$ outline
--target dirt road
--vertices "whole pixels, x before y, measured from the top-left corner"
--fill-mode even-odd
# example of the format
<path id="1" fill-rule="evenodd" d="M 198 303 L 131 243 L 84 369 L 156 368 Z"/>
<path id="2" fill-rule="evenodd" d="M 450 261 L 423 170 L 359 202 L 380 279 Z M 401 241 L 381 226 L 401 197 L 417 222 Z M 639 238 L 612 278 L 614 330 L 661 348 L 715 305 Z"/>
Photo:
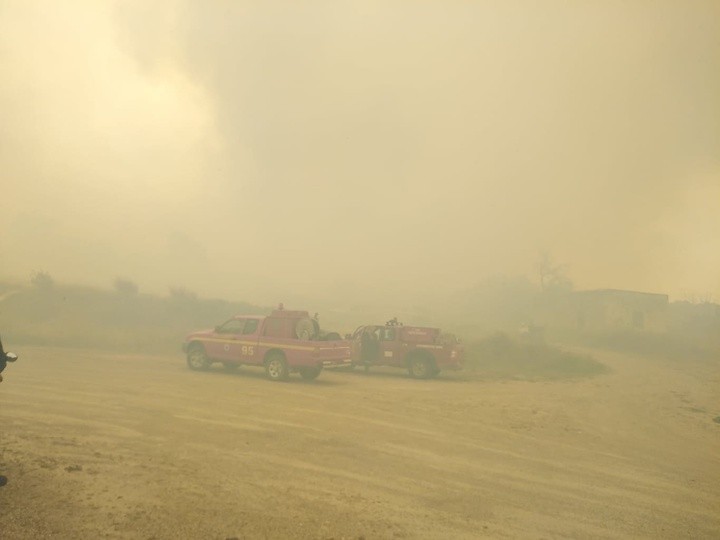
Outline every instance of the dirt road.
<path id="1" fill-rule="evenodd" d="M 190 372 L 181 357 L 136 356 L 42 348 L 22 349 L 20 361 L 8 368 L 0 390 L 0 471 L 11 479 L 0 491 L 0 537 L 5 538 L 462 538 L 720 538 L 720 425 L 712 421 L 720 412 L 720 366 L 688 362 L 682 366 L 611 354 L 596 355 L 612 369 L 608 374 L 585 380 L 547 382 L 474 380 L 462 375 L 444 375 L 440 380 L 415 381 L 400 372 L 356 373 L 325 372 L 312 384 L 295 377 L 288 383 L 270 383 L 259 370 Z"/>

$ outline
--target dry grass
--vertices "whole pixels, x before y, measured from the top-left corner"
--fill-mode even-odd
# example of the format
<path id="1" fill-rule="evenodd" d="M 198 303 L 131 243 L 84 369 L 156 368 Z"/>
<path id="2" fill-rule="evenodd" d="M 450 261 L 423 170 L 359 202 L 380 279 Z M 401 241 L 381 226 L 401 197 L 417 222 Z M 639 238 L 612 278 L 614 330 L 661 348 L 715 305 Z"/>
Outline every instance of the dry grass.
<path id="1" fill-rule="evenodd" d="M 505 332 L 498 332 L 483 339 L 469 343 L 466 347 L 466 369 L 485 378 L 529 380 L 548 380 L 594 376 L 608 372 L 608 367 L 589 356 L 573 353 L 541 341 L 527 341 L 513 338 Z"/>

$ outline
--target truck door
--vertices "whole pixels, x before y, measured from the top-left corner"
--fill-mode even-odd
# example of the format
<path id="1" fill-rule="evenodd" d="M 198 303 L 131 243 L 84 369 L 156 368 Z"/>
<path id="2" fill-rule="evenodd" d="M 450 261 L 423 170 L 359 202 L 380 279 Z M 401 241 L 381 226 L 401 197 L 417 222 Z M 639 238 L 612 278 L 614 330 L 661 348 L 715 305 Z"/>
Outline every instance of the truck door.
<path id="1" fill-rule="evenodd" d="M 380 358 L 378 359 L 378 363 L 391 366 L 399 366 L 403 365 L 403 354 L 400 346 L 397 328 L 393 326 L 387 326 L 379 328 L 380 340 Z"/>
<path id="2" fill-rule="evenodd" d="M 361 351 L 361 338 L 364 327 L 360 326 L 352 335 L 351 340 L 351 355 L 353 362 L 353 364 L 358 365 L 362 364 Z"/>
<path id="3" fill-rule="evenodd" d="M 241 362 L 245 364 L 257 364 L 262 363 L 262 355 L 258 349 L 259 334 L 260 328 L 260 319 L 252 318 L 248 318 L 245 323 L 242 333 L 239 350 Z"/>
<path id="4" fill-rule="evenodd" d="M 246 320 L 239 318 L 234 318 L 226 322 L 217 328 L 214 334 L 214 338 L 211 343 L 208 353 L 211 358 L 222 361 L 237 361 L 240 356 L 240 344 L 237 342 L 241 339 Z"/>

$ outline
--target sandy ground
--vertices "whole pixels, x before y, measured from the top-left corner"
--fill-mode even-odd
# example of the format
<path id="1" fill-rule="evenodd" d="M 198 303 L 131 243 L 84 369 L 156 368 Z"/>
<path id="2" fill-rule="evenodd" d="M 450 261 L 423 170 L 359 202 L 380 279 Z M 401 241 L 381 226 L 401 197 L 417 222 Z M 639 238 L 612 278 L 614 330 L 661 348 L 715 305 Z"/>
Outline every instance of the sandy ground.
<path id="1" fill-rule="evenodd" d="M 415 381 L 398 371 L 384 370 L 369 375 L 326 371 L 311 384 L 295 376 L 289 383 L 270 383 L 259 370 L 190 372 L 181 357 L 138 356 L 27 347 L 16 364 L 8 366 L 0 391 L 0 469 L 11 481 L 0 492 L 0 537 L 7 538 L 543 538 L 720 538 L 720 425 L 712 420 L 720 414 L 720 365 L 687 361 L 682 365 L 599 352 L 596 357 L 611 368 L 611 373 L 584 380 L 546 382 L 477 380 L 461 374 L 443 375 L 439 380 Z"/>

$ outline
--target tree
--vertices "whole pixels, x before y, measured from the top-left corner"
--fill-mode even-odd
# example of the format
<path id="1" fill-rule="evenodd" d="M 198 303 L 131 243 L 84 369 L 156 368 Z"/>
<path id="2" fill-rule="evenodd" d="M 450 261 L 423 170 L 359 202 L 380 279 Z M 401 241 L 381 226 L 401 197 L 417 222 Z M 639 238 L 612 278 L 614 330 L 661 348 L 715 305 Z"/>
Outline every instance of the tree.
<path id="1" fill-rule="evenodd" d="M 37 289 L 42 292 L 48 292 L 52 290 L 54 286 L 54 281 L 50 274 L 45 271 L 41 270 L 33 272 L 30 280 L 33 287 Z"/>
<path id="2" fill-rule="evenodd" d="M 573 287 L 572 280 L 565 274 L 566 265 L 562 265 L 556 264 L 549 252 L 542 251 L 537 264 L 537 268 L 541 290 L 545 292 L 550 291 L 571 291 Z"/>
<path id="3" fill-rule="evenodd" d="M 114 287 L 116 291 L 120 294 L 124 296 L 134 296 L 138 294 L 139 289 L 138 285 L 134 282 L 130 280 L 117 277 L 114 283 Z"/>
<path id="4" fill-rule="evenodd" d="M 178 303 L 196 303 L 198 299 L 196 293 L 187 289 L 183 287 L 170 287 L 169 290 L 171 300 Z"/>
<path id="5" fill-rule="evenodd" d="M 684 291 L 682 297 L 683 300 L 689 303 L 694 304 L 710 304 L 715 302 L 714 296 L 711 292 L 707 291 L 701 293 L 693 291 Z"/>

